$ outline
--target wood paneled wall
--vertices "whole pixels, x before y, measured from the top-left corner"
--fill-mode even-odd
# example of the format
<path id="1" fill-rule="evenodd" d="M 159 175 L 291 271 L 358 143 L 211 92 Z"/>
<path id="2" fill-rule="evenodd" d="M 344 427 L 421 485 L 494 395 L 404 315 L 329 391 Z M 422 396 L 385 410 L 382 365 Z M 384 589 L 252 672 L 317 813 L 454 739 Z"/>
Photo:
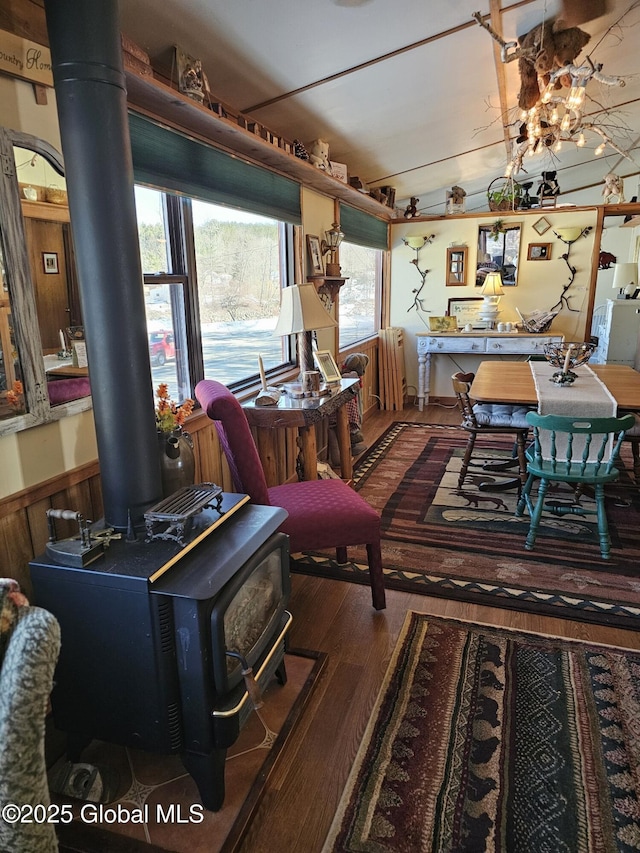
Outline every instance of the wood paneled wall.
<path id="1" fill-rule="evenodd" d="M 28 562 L 44 551 L 48 536 L 46 510 L 50 508 L 75 510 L 91 521 L 103 518 L 103 509 L 98 460 L 0 500 L 0 576 L 14 577 L 28 596 L 32 593 Z M 227 491 L 234 491 L 228 465 L 220 446 L 214 424 L 201 412 L 189 419 L 188 429 L 193 438 L 197 482 L 214 482 Z M 377 341 L 373 340 L 363 345 L 353 347 L 340 353 L 339 363 L 351 352 L 363 352 L 370 358 L 363 380 L 363 407 L 366 418 L 367 410 L 377 409 Z M 283 482 L 296 478 L 297 430 L 278 430 L 277 461 L 278 481 Z M 56 538 L 65 538 L 77 534 L 77 523 L 56 521 Z M 327 426 L 321 426 L 318 435 L 318 449 L 327 449 Z"/>

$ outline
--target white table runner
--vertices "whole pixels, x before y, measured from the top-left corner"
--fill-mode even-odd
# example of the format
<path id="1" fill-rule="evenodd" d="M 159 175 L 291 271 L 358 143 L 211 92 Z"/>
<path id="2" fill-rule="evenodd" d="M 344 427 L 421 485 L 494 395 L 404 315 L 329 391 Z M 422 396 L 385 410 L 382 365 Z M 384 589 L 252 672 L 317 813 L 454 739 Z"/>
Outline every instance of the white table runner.
<path id="1" fill-rule="evenodd" d="M 617 403 L 605 385 L 586 364 L 575 369 L 576 378 L 574 383 L 562 386 L 549 380 L 558 369 L 546 362 L 529 362 L 534 381 L 538 402 L 538 413 L 543 414 L 552 414 L 594 418 L 615 416 L 617 411 Z"/>
<path id="2" fill-rule="evenodd" d="M 538 412 L 545 415 L 552 414 L 588 419 L 615 416 L 617 412 L 617 402 L 604 384 L 589 367 L 585 365 L 575 368 L 576 379 L 573 384 L 559 385 L 549 380 L 558 369 L 548 363 L 540 362 L 529 362 L 535 385 L 538 402 Z M 573 456 L 578 459 L 583 452 L 584 438 L 576 437 L 573 444 Z M 564 457 L 567 449 L 558 442 L 558 458 Z M 542 450 L 543 458 L 550 458 L 549 449 L 543 445 Z M 594 450 L 589 455 L 589 461 L 595 461 Z M 612 450 L 613 440 L 609 445 L 609 454 Z"/>

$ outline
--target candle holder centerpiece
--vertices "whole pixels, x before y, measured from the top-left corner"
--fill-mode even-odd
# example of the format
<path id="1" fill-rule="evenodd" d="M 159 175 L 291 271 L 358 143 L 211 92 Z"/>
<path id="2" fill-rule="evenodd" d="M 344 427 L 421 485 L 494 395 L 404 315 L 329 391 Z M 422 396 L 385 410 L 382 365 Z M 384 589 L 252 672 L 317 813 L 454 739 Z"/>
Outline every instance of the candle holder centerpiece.
<path id="1" fill-rule="evenodd" d="M 587 363 L 596 348 L 596 344 L 592 342 L 562 342 L 560 343 L 549 343 L 544 346 L 544 353 L 547 360 L 552 366 L 559 368 L 549 380 L 556 384 L 565 385 L 572 384 L 577 377 L 574 368 Z"/>

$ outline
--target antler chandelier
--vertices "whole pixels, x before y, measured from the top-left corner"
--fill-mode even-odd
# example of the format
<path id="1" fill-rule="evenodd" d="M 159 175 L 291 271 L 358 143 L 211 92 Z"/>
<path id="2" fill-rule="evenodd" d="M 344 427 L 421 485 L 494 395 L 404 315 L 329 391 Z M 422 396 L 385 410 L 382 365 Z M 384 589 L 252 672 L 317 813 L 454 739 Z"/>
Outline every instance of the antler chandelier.
<path id="1" fill-rule="evenodd" d="M 517 140 L 513 156 L 507 168 L 507 174 L 520 170 L 525 156 L 533 156 L 545 146 L 558 153 L 565 142 L 574 144 L 578 147 L 584 147 L 587 141 L 587 133 L 593 133 L 601 139 L 594 151 L 595 157 L 603 154 L 607 145 L 624 157 L 630 158 L 629 153 L 621 148 L 597 122 L 585 120 L 583 110 L 586 98 L 586 86 L 593 79 L 607 86 L 625 86 L 625 81 L 620 77 L 601 74 L 602 65 L 595 65 L 587 58 L 587 63 L 579 66 L 569 64 L 552 73 L 539 99 L 527 110 L 522 110 L 520 118 L 524 125 Z M 568 94 L 558 90 L 557 86 L 566 78 L 571 79 Z"/>
<path id="2" fill-rule="evenodd" d="M 598 137 L 598 144 L 594 151 L 595 156 L 602 155 L 607 145 L 622 156 L 631 159 L 629 152 L 623 149 L 612 137 L 601 120 L 603 116 L 610 117 L 610 111 L 602 107 L 595 110 L 590 118 L 585 117 L 584 110 L 587 97 L 587 87 L 591 81 L 610 87 L 621 87 L 626 84 L 622 77 L 602 74 L 602 64 L 594 63 L 589 56 L 582 64 L 573 64 L 576 58 L 590 37 L 577 27 L 557 31 L 552 22 L 543 22 L 528 33 L 518 42 L 505 42 L 477 11 L 472 17 L 501 45 L 501 57 L 503 64 L 518 59 L 521 82 L 519 101 L 521 123 L 511 159 L 506 169 L 506 176 L 521 170 L 524 158 L 548 150 L 558 153 L 565 142 L 584 148 L 590 133 Z"/>

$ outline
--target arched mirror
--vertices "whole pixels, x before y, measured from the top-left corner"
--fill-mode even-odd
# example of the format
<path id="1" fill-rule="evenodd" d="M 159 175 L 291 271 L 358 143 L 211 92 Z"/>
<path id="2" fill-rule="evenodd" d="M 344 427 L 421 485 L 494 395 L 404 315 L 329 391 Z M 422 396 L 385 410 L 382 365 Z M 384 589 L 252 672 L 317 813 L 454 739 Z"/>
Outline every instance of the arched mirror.
<path id="1" fill-rule="evenodd" d="M 517 286 L 521 231 L 521 223 L 513 223 L 506 220 L 497 219 L 493 224 L 480 225 L 478 229 L 478 244 L 476 278 L 475 286 L 482 287 L 486 276 L 489 272 L 500 272 L 504 286 Z"/>
<path id="2" fill-rule="evenodd" d="M 3 287 L 0 292 L 0 436 L 91 407 L 90 389 L 86 366 L 78 368 L 69 330 L 82 326 L 62 159 L 60 154 L 43 140 L 21 132 L 0 128 L 0 155 L 4 167 L 0 176 L 0 268 Z"/>

